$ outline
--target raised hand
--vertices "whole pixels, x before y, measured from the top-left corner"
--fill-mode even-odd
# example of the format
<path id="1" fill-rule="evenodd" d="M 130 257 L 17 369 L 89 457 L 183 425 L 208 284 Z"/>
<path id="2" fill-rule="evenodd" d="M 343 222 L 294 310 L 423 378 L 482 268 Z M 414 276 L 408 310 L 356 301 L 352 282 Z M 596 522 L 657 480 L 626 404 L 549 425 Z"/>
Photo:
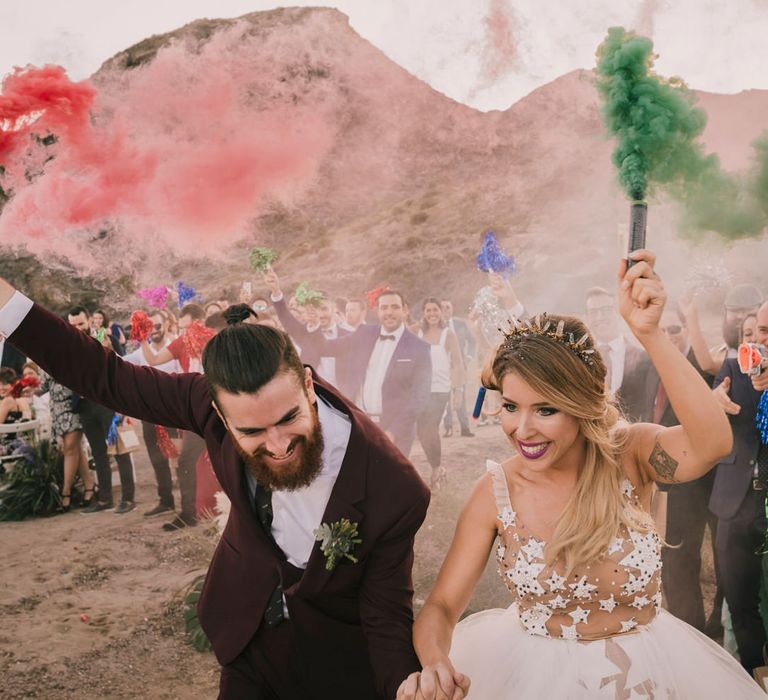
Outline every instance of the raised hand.
<path id="1" fill-rule="evenodd" d="M 264 274 L 264 280 L 273 296 L 277 297 L 282 294 L 278 275 L 271 266 L 267 266 L 267 270 Z"/>
<path id="2" fill-rule="evenodd" d="M 738 415 L 741 410 L 741 406 L 731 400 L 729 393 L 731 386 L 731 381 L 730 377 L 725 377 L 722 383 L 716 388 L 712 392 L 715 397 L 718 401 L 725 412 L 730 415 Z"/>
<path id="3" fill-rule="evenodd" d="M 622 316 L 636 337 L 642 336 L 658 330 L 661 316 L 667 297 L 663 284 L 653 268 L 656 260 L 655 254 L 648 250 L 639 250 L 630 254 L 635 264 L 627 271 L 627 260 L 622 260 L 619 272 L 619 309 Z"/>

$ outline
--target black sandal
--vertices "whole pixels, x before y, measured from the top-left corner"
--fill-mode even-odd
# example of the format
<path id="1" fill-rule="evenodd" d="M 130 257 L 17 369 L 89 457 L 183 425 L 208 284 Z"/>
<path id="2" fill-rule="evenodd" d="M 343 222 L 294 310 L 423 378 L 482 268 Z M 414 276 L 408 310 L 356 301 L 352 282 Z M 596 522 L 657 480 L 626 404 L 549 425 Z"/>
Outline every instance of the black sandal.
<path id="1" fill-rule="evenodd" d="M 71 503 L 71 491 L 70 493 L 64 494 L 65 493 L 60 494 L 60 498 L 61 502 L 56 510 L 57 513 L 66 513 L 70 511 Z M 65 505 L 64 503 L 64 499 L 67 499 L 68 501 Z"/>
<path id="2" fill-rule="evenodd" d="M 83 500 L 80 507 L 87 507 L 91 505 L 93 501 L 94 497 L 95 487 L 91 487 L 93 488 L 83 490 Z M 85 496 L 89 492 L 91 493 L 91 497 L 86 499 Z"/>

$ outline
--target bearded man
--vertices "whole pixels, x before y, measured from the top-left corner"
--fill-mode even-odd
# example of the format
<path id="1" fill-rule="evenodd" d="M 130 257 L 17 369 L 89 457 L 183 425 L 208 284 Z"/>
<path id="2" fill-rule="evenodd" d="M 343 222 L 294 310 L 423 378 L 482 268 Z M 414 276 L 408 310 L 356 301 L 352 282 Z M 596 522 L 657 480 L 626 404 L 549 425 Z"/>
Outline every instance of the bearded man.
<path id="1" fill-rule="evenodd" d="M 0 332 L 57 380 L 80 394 L 119 412 L 149 422 L 193 432 L 204 438 L 216 475 L 232 504 L 229 520 L 212 559 L 199 605 L 200 620 L 222 667 L 219 699 L 393 699 L 401 680 L 420 667 L 411 643 L 413 540 L 426 514 L 430 493 L 409 462 L 367 416 L 301 364 L 287 334 L 267 326 L 238 323 L 245 318 L 229 317 L 230 324 L 207 343 L 202 358 L 204 373 L 171 374 L 132 365 L 40 307 L 0 279 Z"/>

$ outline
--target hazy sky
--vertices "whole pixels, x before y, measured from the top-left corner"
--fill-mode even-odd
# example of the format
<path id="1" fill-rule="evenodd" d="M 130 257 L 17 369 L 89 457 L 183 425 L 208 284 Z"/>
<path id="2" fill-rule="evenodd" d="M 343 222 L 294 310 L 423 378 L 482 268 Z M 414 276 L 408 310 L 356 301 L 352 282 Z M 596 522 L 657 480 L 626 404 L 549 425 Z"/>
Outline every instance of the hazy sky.
<path id="1" fill-rule="evenodd" d="M 594 51 L 612 24 L 636 29 L 652 37 L 659 57 L 656 70 L 665 75 L 680 75 L 693 88 L 729 93 L 751 88 L 768 88 L 768 0 L 342 0 L 326 3 L 301 1 L 278 3 L 267 0 L 111 0 L 25 0 L 24 4 L 5 0 L 0 4 L 0 76 L 16 65 L 54 63 L 66 66 L 72 78 L 81 79 L 93 73 L 110 56 L 150 35 L 169 31 L 197 18 L 231 17 L 284 5 L 333 6 L 349 15 L 353 28 L 389 55 L 392 59 L 446 95 L 481 109 L 504 109 L 535 88 L 575 68 L 594 66 Z"/>

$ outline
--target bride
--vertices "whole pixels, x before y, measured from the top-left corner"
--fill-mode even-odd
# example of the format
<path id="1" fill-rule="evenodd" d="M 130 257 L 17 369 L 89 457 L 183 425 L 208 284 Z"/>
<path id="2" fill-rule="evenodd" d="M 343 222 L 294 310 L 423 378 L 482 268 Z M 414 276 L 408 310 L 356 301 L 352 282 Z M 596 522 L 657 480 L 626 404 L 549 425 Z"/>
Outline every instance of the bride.
<path id="1" fill-rule="evenodd" d="M 727 652 L 697 631 L 660 608 L 661 542 L 649 514 L 652 482 L 675 483 L 698 479 L 732 448 L 729 422 L 704 381 L 658 327 L 666 296 L 663 285 L 653 271 L 654 254 L 640 250 L 632 255 L 637 264 L 620 270 L 620 314 L 653 361 L 681 425 L 667 429 L 653 424 L 628 424 L 621 420 L 605 391 L 606 368 L 583 322 L 571 317 L 543 316 L 509 330 L 483 377 L 484 386 L 502 393 L 502 425 L 515 453 L 501 464 L 489 462 L 487 473 L 477 482 L 460 516 L 453 541 L 435 585 L 414 625 L 414 644 L 424 670 L 403 680 L 397 700 L 460 700 L 468 695 L 479 700 L 593 699 L 713 700 L 766 697 L 759 687 Z M 458 623 L 497 539 L 498 570 L 514 601 L 508 609 L 482 611 Z"/>

